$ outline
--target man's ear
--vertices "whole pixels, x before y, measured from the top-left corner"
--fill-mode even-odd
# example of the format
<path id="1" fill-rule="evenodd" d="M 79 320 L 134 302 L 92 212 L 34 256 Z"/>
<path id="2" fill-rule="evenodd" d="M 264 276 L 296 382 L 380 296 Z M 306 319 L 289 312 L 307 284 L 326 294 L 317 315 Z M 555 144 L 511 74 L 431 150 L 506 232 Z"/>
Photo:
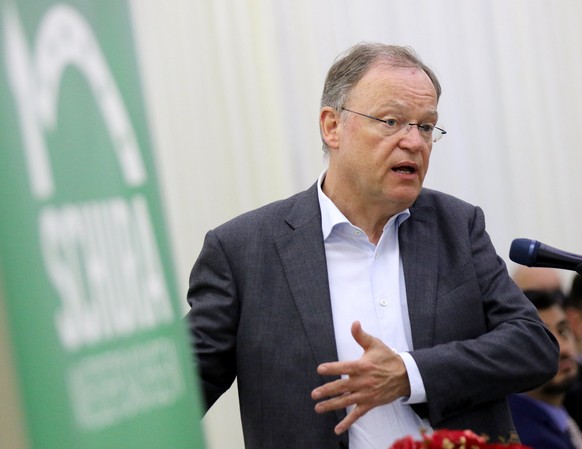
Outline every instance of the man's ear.
<path id="1" fill-rule="evenodd" d="M 330 107 L 325 107 L 320 110 L 320 128 L 322 137 L 329 149 L 337 149 L 339 146 L 339 137 L 338 132 L 340 116 L 336 110 Z"/>

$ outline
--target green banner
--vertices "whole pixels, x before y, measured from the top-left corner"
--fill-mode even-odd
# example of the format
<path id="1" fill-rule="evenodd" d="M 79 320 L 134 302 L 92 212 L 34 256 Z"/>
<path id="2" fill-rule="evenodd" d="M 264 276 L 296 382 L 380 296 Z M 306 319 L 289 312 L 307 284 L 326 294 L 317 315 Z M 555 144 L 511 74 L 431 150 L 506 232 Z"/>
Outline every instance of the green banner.
<path id="1" fill-rule="evenodd" d="M 177 291 L 147 128 L 128 6 L 124 0 L 106 0 L 58 2 L 46 0 L 0 0 L 0 271 L 3 301 L 9 329 L 9 345 L 20 390 L 25 432 L 30 447 L 51 449 L 118 448 L 204 448 L 200 419 L 200 402 Z"/>

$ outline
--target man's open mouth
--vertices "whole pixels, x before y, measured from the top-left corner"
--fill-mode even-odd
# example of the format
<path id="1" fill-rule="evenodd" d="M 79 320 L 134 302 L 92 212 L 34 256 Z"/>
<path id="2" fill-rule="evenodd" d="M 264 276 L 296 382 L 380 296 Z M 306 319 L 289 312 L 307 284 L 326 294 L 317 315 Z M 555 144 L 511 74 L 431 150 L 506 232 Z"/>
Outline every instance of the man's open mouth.
<path id="1" fill-rule="evenodd" d="M 398 173 L 409 174 L 417 173 L 415 172 L 417 171 L 416 167 L 409 165 L 401 165 L 393 168 L 392 170 Z"/>

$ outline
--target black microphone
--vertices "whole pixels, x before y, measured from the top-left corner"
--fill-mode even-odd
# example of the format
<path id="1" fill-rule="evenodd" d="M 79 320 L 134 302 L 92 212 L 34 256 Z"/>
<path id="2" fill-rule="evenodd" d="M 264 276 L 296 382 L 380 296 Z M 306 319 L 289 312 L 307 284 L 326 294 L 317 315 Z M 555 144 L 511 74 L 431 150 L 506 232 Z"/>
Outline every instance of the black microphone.
<path id="1" fill-rule="evenodd" d="M 551 247 L 538 241 L 522 238 L 514 239 L 511 245 L 509 257 L 513 261 L 519 264 L 531 267 L 542 267 L 555 268 L 576 271 L 582 275 L 582 256 Z"/>

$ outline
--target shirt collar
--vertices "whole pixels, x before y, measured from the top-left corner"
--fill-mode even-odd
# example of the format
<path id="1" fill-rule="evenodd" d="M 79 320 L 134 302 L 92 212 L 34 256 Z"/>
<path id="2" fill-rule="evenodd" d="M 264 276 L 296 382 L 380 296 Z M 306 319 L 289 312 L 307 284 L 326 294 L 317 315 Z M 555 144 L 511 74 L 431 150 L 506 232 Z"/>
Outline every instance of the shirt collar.
<path id="1" fill-rule="evenodd" d="M 329 236 L 336 225 L 344 223 L 352 224 L 343 214 L 336 206 L 327 195 L 325 195 L 322 189 L 322 185 L 328 170 L 324 170 L 319 176 L 317 184 L 319 205 L 321 210 L 323 239 L 326 240 Z M 385 226 L 384 229 L 394 221 L 397 229 L 410 215 L 410 211 L 408 208 L 392 217 Z"/>

